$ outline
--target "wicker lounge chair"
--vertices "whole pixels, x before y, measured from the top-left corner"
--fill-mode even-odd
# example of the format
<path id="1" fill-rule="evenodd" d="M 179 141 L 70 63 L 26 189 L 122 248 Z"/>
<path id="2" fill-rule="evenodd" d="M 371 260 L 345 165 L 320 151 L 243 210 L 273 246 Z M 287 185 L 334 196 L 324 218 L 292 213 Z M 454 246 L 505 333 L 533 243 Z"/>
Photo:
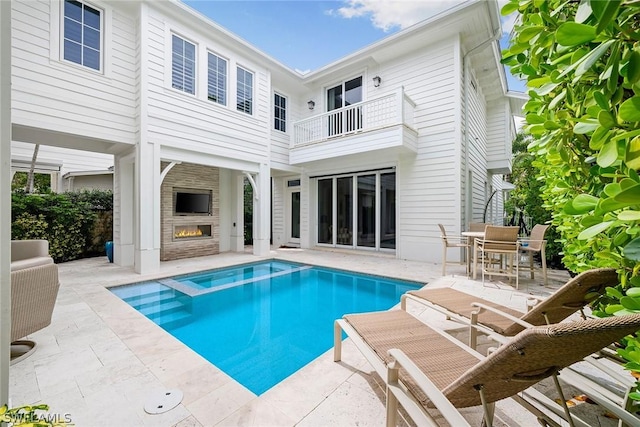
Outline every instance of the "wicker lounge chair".
<path id="1" fill-rule="evenodd" d="M 486 358 L 443 332 L 428 326 L 403 310 L 348 315 L 335 321 L 334 340 L 334 361 L 341 361 L 342 330 L 344 330 L 387 385 L 387 426 L 395 426 L 398 402 L 417 425 L 437 425 L 427 409 L 436 408 L 451 425 L 460 426 L 469 425 L 456 408 L 483 405 L 485 425 L 491 426 L 493 421 L 493 403 L 511 396 L 541 420 L 550 421 L 549 414 L 540 410 L 540 403 L 557 406 L 534 389 L 526 390 L 544 378 L 553 377 L 561 400 L 565 401 L 557 376 L 560 370 L 640 329 L 640 314 L 533 327 L 521 332 Z M 566 419 L 572 420 L 565 402 L 564 413 Z M 589 425 L 579 420 L 578 424 Z M 525 390 L 527 394 L 517 394 Z"/>
<path id="2" fill-rule="evenodd" d="M 401 308 L 406 310 L 406 300 L 411 299 L 434 309 L 459 322 L 470 325 L 469 346 L 475 349 L 477 342 L 477 336 L 478 332 L 491 336 L 495 334 L 502 336 L 512 336 L 532 325 L 540 325 L 558 323 L 578 311 L 582 312 L 583 308 L 600 294 L 604 293 L 606 287 L 613 287 L 619 283 L 617 272 L 613 269 L 595 269 L 586 271 L 571 279 L 550 296 L 538 302 L 535 306 L 525 313 L 494 303 L 466 293 L 449 288 L 425 288 L 420 290 L 407 292 L 401 298 Z"/>

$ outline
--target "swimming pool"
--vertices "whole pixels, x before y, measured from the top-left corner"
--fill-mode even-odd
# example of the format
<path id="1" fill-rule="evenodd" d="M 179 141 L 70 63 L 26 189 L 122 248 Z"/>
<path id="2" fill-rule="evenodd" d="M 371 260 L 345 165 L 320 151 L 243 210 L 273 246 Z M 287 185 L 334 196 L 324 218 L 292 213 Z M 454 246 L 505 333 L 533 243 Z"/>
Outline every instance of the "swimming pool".
<path id="1" fill-rule="evenodd" d="M 254 393 L 260 395 L 329 349 L 333 346 L 333 321 L 345 314 L 388 309 L 397 303 L 404 292 L 421 287 L 419 283 L 398 280 L 294 263 L 273 260 L 124 286 L 109 289 L 115 294 Z"/>

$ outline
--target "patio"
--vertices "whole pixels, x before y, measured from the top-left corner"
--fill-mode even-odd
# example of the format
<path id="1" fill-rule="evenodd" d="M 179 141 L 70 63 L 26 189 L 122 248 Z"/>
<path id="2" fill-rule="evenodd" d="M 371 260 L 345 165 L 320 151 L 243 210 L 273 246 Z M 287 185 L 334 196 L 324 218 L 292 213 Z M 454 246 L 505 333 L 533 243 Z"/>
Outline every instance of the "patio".
<path id="1" fill-rule="evenodd" d="M 42 402 L 50 405 L 50 414 L 68 414 L 74 424 L 80 426 L 214 426 L 252 426 L 385 425 L 384 390 L 372 368 L 348 340 L 344 345 L 342 362 L 334 363 L 330 350 L 261 396 L 257 397 L 106 290 L 109 286 L 254 261 L 258 258 L 250 254 L 225 253 L 220 255 L 164 262 L 158 274 L 142 276 L 108 262 L 105 257 L 88 259 L 59 264 L 61 285 L 52 325 L 31 336 L 39 345 L 34 355 L 10 367 L 10 393 L 12 406 Z M 446 278 L 441 278 L 441 265 L 399 260 L 390 256 L 323 250 L 273 249 L 269 257 L 431 283 L 438 279 L 438 285 L 448 285 L 515 308 L 523 309 L 527 294 L 548 295 L 569 278 L 567 272 L 549 270 L 549 286 L 544 287 L 522 275 L 519 291 L 514 293 L 509 285 L 499 282 L 482 283 L 465 278 L 465 265 L 449 265 Z M 537 419 L 508 399 L 497 404 L 496 424 L 506 426 L 538 426 Z M 182 403 L 164 414 L 150 415 L 144 412 L 143 406 L 152 393 L 177 388 L 184 392 Z M 409 311 L 428 321 L 449 328 L 456 327 L 442 316 L 410 304 Z M 597 426 L 616 425 L 617 421 L 607 418 L 595 405 L 582 405 Z M 480 426 L 481 411 L 478 407 L 462 410 L 470 422 Z"/>

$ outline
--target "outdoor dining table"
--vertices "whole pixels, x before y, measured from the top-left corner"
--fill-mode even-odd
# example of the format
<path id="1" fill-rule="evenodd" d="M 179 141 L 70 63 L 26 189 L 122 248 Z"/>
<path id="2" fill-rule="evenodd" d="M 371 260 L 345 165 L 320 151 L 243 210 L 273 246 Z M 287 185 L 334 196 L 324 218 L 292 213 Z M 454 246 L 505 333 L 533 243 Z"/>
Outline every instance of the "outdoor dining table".
<path id="1" fill-rule="evenodd" d="M 461 236 L 467 237 L 470 241 L 470 246 L 472 246 L 473 255 L 474 261 L 477 253 L 477 247 L 476 243 L 478 239 L 484 239 L 485 235 L 485 231 L 465 231 L 461 232 Z M 468 265 L 467 271 L 471 271 L 471 256 L 467 261 Z M 473 279 L 476 280 L 476 270 L 474 267 L 473 272 Z"/>

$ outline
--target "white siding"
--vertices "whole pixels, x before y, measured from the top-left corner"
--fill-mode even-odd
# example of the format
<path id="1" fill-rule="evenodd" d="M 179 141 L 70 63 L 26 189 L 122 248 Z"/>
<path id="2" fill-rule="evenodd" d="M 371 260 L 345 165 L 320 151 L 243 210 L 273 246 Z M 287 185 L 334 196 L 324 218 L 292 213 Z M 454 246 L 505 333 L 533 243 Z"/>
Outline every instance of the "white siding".
<path id="1" fill-rule="evenodd" d="M 384 76 L 384 83 L 390 86 L 404 85 L 406 92 L 415 103 L 415 126 L 419 133 L 417 155 L 403 157 L 397 171 L 399 208 L 397 250 L 398 257 L 421 260 L 433 260 L 442 252 L 428 249 L 440 244 L 437 224 L 445 218 L 454 219 L 460 216 L 459 184 L 460 156 L 458 125 L 456 121 L 459 99 L 455 96 L 458 85 L 454 51 L 456 47 L 454 39 L 431 46 L 411 56 L 380 67 L 380 75 Z"/>
<path id="2" fill-rule="evenodd" d="M 13 100 L 12 119 L 14 124 L 34 127 L 131 144 L 135 143 L 135 45 L 137 36 L 135 19 L 122 13 L 116 8 L 106 7 L 100 2 L 91 3 L 103 10 L 105 44 L 103 50 L 104 71 L 99 73 L 60 60 L 60 53 L 55 41 L 60 37 L 59 2 L 17 0 L 13 2 L 12 36 L 13 40 L 12 89 Z"/>
<path id="3" fill-rule="evenodd" d="M 196 151 L 223 157 L 259 162 L 268 155 L 269 139 L 266 132 L 271 116 L 271 93 L 268 72 L 251 61 L 226 48 L 223 40 L 214 39 L 215 32 L 211 31 L 209 36 L 195 31 L 168 17 L 149 8 L 149 24 L 146 32 L 148 36 L 149 58 L 147 65 L 149 88 L 148 95 L 148 126 L 150 139 L 165 146 Z M 175 33 L 196 45 L 197 58 L 196 69 L 196 96 L 171 88 L 171 35 Z M 227 106 L 223 106 L 207 100 L 207 55 L 208 49 L 226 59 L 228 68 Z M 253 115 L 236 111 L 236 66 L 241 66 L 254 74 Z"/>
<path id="4" fill-rule="evenodd" d="M 270 151 L 271 165 L 273 169 L 281 169 L 289 167 L 289 150 L 291 139 L 293 136 L 293 123 L 301 118 L 299 102 L 284 88 L 274 88 L 274 91 L 281 95 L 286 97 L 287 102 L 286 109 L 286 133 L 274 129 L 273 93 L 272 93 L 269 106 L 270 110 L 270 118 L 269 127 L 271 131 L 271 147 Z"/>
<path id="5" fill-rule="evenodd" d="M 81 171 L 106 170 L 115 164 L 113 155 L 61 148 L 41 145 L 38 152 L 37 161 L 49 163 L 61 163 L 61 169 L 60 171 L 63 176 L 66 172 Z M 35 146 L 34 144 L 18 142 L 12 142 L 11 146 L 13 159 L 31 160 Z"/>
<path id="6" fill-rule="evenodd" d="M 473 179 L 472 188 L 472 216 L 468 222 L 482 222 L 483 218 L 485 203 L 490 195 L 487 191 L 491 183 L 488 180 L 486 162 L 487 145 L 486 134 L 486 103 L 482 93 L 482 89 L 478 84 L 473 74 L 467 73 L 467 79 L 473 79 L 476 83 L 476 89 L 473 88 L 470 83 L 467 85 L 468 91 L 469 110 L 467 115 L 469 122 L 467 128 L 468 132 L 469 150 L 469 168 L 472 174 Z"/>
<path id="7" fill-rule="evenodd" d="M 285 214 L 284 210 L 285 208 L 286 184 L 287 178 L 278 177 L 273 179 L 272 192 L 272 235 L 273 245 L 277 247 L 286 243 L 285 228 Z"/>
<path id="8" fill-rule="evenodd" d="M 508 101 L 506 99 L 501 101 L 494 101 L 489 108 L 487 116 L 487 157 L 488 161 L 494 160 L 498 161 L 502 161 L 506 159 L 510 159 L 512 154 L 512 141 L 511 134 L 512 120 L 510 116 Z"/>

